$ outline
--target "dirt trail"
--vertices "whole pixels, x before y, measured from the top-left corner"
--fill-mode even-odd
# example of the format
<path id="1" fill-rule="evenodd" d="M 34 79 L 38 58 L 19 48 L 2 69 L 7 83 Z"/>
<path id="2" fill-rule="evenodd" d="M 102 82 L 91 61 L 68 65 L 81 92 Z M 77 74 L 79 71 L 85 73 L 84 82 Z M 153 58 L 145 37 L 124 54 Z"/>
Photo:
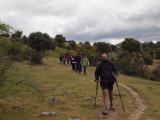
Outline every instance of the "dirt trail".
<path id="1" fill-rule="evenodd" d="M 147 109 L 147 105 L 145 104 L 144 100 L 138 93 L 128 86 L 123 84 L 118 84 L 120 85 L 129 91 L 132 96 L 133 96 L 135 100 L 135 105 L 134 103 L 135 107 L 135 108 L 131 115 L 129 116 L 129 120 L 139 120 L 143 113 L 145 112 L 143 111 Z"/>
<path id="2" fill-rule="evenodd" d="M 133 111 L 130 115 L 128 120 L 139 120 L 141 116 L 142 116 L 144 112 L 147 108 L 147 104 L 146 106 L 144 99 L 138 94 L 139 93 L 135 91 L 135 90 L 128 86 L 124 84 L 120 83 L 119 84 L 119 85 L 126 89 L 127 89 L 128 92 L 133 96 L 135 101 L 134 105 L 135 109 Z M 108 120 L 115 120 L 118 119 L 116 120 L 120 119 L 118 117 L 118 113 L 114 112 L 116 113 L 111 114 L 109 117 L 110 119 Z M 89 75 L 93 76 L 92 75 L 92 74 L 89 73 Z"/>

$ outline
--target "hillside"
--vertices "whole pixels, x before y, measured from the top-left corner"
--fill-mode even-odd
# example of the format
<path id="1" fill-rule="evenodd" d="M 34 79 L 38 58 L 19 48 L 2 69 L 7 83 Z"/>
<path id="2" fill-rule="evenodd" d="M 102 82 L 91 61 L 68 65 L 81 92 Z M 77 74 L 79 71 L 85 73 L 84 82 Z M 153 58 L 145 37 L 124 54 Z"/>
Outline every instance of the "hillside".
<path id="1" fill-rule="evenodd" d="M 0 116 L 0 120 L 45 120 L 49 119 L 58 120 L 68 120 L 68 118 L 76 116 L 81 118 L 81 120 L 95 120 L 100 119 L 99 115 L 102 110 L 101 105 L 100 88 L 98 95 L 98 107 L 94 107 L 95 86 L 94 77 L 94 67 L 90 67 L 88 71 L 89 72 L 87 76 L 80 74 L 80 75 L 72 71 L 70 65 L 61 65 L 56 58 L 61 52 L 57 51 L 49 54 L 53 56 L 44 58 L 44 65 L 36 66 L 31 65 L 27 62 L 16 62 L 10 70 L 8 76 L 9 81 L 6 85 L 1 87 L 0 92 L 0 109 L 1 107 Z M 130 87 L 135 91 L 137 91 L 144 100 L 146 105 L 148 106 L 147 109 L 142 116 L 140 120 L 160 120 L 159 110 L 160 106 L 159 100 L 160 100 L 159 92 L 160 94 L 160 83 L 132 77 L 130 77 L 123 75 L 119 75 L 118 79 L 121 83 Z M 112 113 L 108 116 L 107 120 L 127 120 L 132 112 L 136 109 L 134 104 L 135 100 L 128 90 L 121 86 L 120 87 L 125 105 L 126 109 L 126 114 L 122 110 L 120 100 L 117 94 L 116 85 L 114 90 L 115 96 L 115 100 L 116 112 Z M 40 112 L 46 112 L 49 111 L 56 111 L 56 116 L 52 117 L 44 117 L 40 116 Z M 52 104 L 48 103 L 48 99 L 53 96 L 58 99 L 57 102 Z"/>

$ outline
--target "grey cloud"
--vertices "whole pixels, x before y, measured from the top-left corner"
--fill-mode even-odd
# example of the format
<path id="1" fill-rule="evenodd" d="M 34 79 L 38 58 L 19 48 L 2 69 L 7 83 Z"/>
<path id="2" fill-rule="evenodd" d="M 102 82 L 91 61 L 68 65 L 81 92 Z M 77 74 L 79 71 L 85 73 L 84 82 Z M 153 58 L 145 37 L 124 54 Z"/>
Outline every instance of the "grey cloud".
<path id="1" fill-rule="evenodd" d="M 68 39 L 71 39 L 83 41 L 89 40 L 90 41 L 107 40 L 111 39 L 114 40 L 114 43 L 120 39 L 122 39 L 125 37 L 134 37 L 143 41 L 160 40 L 160 34 L 160 0 L 132 0 L 132 2 L 129 0 L 98 0 L 100 1 L 94 0 L 87 1 L 85 0 L 69 0 L 71 1 L 65 0 L 26 0 L 28 1 L 16 0 L 12 1 L 8 0 L 0 0 L 0 19 L 5 22 L 9 23 L 15 27 L 23 30 L 25 34 L 29 34 L 31 32 L 35 31 L 39 31 L 46 32 L 53 36 L 60 33 L 64 34 Z"/>

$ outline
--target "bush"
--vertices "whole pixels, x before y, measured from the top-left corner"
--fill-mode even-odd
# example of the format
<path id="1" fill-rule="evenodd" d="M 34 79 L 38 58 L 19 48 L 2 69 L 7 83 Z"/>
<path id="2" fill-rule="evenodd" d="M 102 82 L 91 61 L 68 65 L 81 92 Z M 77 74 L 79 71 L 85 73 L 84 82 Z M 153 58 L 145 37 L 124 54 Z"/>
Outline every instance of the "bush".
<path id="1" fill-rule="evenodd" d="M 58 47 L 63 48 L 65 47 L 66 38 L 62 35 L 56 35 L 55 37 L 55 41 Z"/>
<path id="2" fill-rule="evenodd" d="M 144 55 L 143 58 L 145 64 L 148 65 L 152 65 L 153 63 L 153 58 L 149 55 Z"/>
<path id="3" fill-rule="evenodd" d="M 122 52 L 118 57 L 117 62 L 116 60 L 117 64 L 117 65 L 120 71 L 121 71 L 125 74 L 133 76 L 138 76 L 145 77 L 145 74 L 146 70 L 144 65 L 143 58 L 138 55 L 140 54 L 129 54 L 126 52 Z"/>
<path id="4" fill-rule="evenodd" d="M 117 65 L 119 69 L 119 70 L 128 75 L 134 76 L 134 74 L 135 76 L 137 72 L 136 71 L 133 67 L 133 66 L 131 62 L 132 61 L 131 57 L 128 57 L 119 59 L 118 58 Z"/>
<path id="5" fill-rule="evenodd" d="M 77 48 L 76 42 L 72 40 L 70 40 L 69 42 L 68 40 L 68 45 L 67 49 L 72 50 L 76 50 Z"/>
<path id="6" fill-rule="evenodd" d="M 54 50 L 56 49 L 56 43 L 54 39 L 52 39 L 52 44 L 51 49 Z"/>
<path id="7" fill-rule="evenodd" d="M 155 51 L 155 55 L 156 59 L 160 59 L 160 48 L 157 48 Z"/>
<path id="8" fill-rule="evenodd" d="M 80 45 L 79 49 L 80 53 L 85 54 L 87 56 L 90 63 L 90 65 L 97 65 L 97 61 L 99 61 L 100 57 L 100 53 L 96 51 L 96 47 L 91 46 L 89 45 L 83 44 L 81 45 Z"/>
<path id="9" fill-rule="evenodd" d="M 8 56 L 11 58 L 9 59 L 16 60 L 20 60 L 29 59 L 26 53 L 28 49 L 30 49 L 28 46 L 19 42 L 11 42 L 13 41 L 9 38 L 2 38 L 1 36 L 0 41 L 0 54 L 4 56 Z"/>
<path id="10" fill-rule="evenodd" d="M 8 57 L 3 56 L 3 58 L 1 55 L 0 60 L 0 85 L 3 85 L 6 81 L 6 77 L 7 79 L 6 75 L 9 68 L 11 67 L 12 63 Z"/>
<path id="11" fill-rule="evenodd" d="M 158 67 L 154 70 L 153 70 L 152 74 L 153 72 L 153 75 L 151 79 L 153 80 L 160 81 L 160 66 Z"/>
<path id="12" fill-rule="evenodd" d="M 98 43 L 94 43 L 94 45 L 97 49 L 97 52 L 104 53 L 104 52 L 108 53 L 111 52 L 112 48 L 111 49 L 111 44 L 103 42 L 96 42 Z"/>
<path id="13" fill-rule="evenodd" d="M 141 45 L 139 41 L 134 39 L 135 38 L 126 38 L 122 43 L 121 48 L 124 50 L 131 52 L 137 52 L 141 51 Z"/>

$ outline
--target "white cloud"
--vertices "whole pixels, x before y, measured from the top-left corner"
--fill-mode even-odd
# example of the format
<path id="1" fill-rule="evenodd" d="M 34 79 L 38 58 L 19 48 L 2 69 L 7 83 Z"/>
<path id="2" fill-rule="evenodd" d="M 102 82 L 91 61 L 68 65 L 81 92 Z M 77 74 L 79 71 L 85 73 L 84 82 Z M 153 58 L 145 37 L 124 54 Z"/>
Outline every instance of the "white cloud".
<path id="1" fill-rule="evenodd" d="M 84 41 L 88 40 L 89 41 L 108 40 L 113 43 L 117 43 L 125 37 L 135 37 L 143 41 L 157 40 L 160 39 L 160 35 L 158 34 L 160 31 L 160 0 L 68 0 L 29 0 L 25 1 L 19 0 L 0 0 L 0 18 L 1 20 L 10 24 L 14 27 L 23 30 L 25 34 L 29 35 L 28 34 L 34 31 L 39 31 L 46 32 L 53 36 L 59 33 L 63 34 L 69 39 Z"/>

